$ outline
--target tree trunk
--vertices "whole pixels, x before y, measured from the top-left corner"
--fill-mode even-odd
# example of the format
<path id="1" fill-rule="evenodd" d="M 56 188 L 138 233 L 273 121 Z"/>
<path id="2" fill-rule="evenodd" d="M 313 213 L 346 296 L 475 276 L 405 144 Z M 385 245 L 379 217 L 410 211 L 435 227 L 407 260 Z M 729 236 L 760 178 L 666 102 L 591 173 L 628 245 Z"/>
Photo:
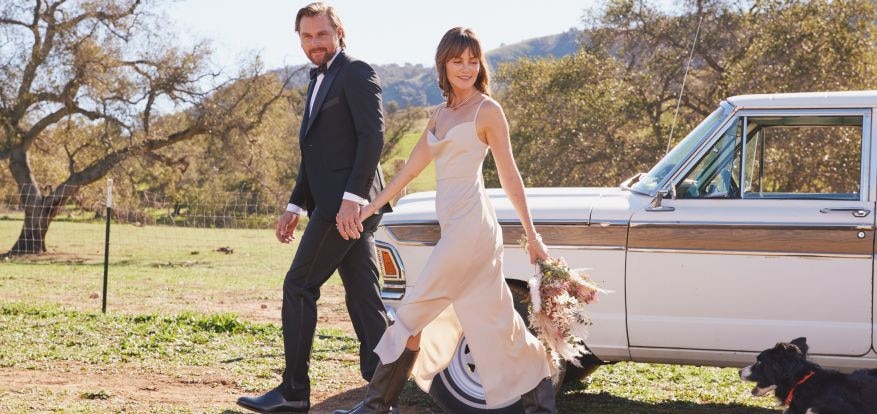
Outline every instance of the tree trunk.
<path id="1" fill-rule="evenodd" d="M 9 252 L 10 255 L 40 254 L 46 252 L 45 237 L 52 219 L 57 215 L 62 199 L 51 195 L 34 199 L 32 204 L 24 205 L 25 213 L 25 218 L 21 232 L 16 242 Z"/>
<path id="2" fill-rule="evenodd" d="M 18 184 L 19 192 L 19 206 L 24 209 L 25 216 L 21 232 L 16 242 L 7 254 L 12 255 L 39 254 L 46 252 L 45 239 L 50 223 L 58 213 L 61 205 L 78 191 L 79 187 L 66 184 L 62 184 L 53 191 L 49 185 L 44 195 L 35 178 L 32 174 L 27 152 L 21 149 L 16 149 L 11 152 L 10 161 L 10 171 Z"/>

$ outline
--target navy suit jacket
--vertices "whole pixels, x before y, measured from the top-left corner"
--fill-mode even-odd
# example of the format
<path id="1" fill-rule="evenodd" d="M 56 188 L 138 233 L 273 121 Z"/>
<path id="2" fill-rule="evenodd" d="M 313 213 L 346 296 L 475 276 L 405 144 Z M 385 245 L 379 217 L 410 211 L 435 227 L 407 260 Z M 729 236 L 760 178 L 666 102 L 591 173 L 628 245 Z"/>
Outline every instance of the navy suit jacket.
<path id="1" fill-rule="evenodd" d="M 311 217 L 315 216 L 334 222 L 345 191 L 371 201 L 385 187 L 379 162 L 384 140 L 384 128 L 380 80 L 372 67 L 364 62 L 353 59 L 341 51 L 335 58 L 324 75 L 313 105 L 312 113 L 308 109 L 314 87 L 315 81 L 310 82 L 299 138 L 301 153 L 301 162 L 295 186 L 288 202 L 306 209 Z M 388 203 L 380 213 L 392 211 Z"/>

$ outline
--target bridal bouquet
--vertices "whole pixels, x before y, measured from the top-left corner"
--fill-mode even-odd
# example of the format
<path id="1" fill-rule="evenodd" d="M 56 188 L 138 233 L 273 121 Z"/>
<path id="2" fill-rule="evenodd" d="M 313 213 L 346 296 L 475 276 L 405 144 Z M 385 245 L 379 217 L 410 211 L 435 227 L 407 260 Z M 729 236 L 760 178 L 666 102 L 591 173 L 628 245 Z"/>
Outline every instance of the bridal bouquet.
<path id="1" fill-rule="evenodd" d="M 562 359 L 580 367 L 578 357 L 587 353 L 584 342 L 588 335 L 588 331 L 591 321 L 585 307 L 598 301 L 598 293 L 609 293 L 600 288 L 583 271 L 570 269 L 563 258 L 537 261 L 538 273 L 529 280 L 530 304 L 530 325 L 549 352 L 556 366 Z"/>

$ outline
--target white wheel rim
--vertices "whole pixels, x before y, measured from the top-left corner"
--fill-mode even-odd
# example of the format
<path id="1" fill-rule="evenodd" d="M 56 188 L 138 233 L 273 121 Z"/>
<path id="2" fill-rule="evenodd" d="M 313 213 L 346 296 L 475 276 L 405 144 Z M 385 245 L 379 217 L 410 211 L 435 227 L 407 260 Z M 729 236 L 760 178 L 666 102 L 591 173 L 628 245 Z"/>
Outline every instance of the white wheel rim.
<path id="1" fill-rule="evenodd" d="M 484 390 L 479 377 L 474 359 L 469 351 L 467 342 L 465 336 L 462 336 L 459 343 L 456 351 L 447 369 L 440 373 L 441 378 L 445 383 L 447 390 L 458 400 L 474 408 L 487 409 Z M 490 408 L 500 408 L 511 405 L 515 402 L 514 401 L 504 405 Z"/>

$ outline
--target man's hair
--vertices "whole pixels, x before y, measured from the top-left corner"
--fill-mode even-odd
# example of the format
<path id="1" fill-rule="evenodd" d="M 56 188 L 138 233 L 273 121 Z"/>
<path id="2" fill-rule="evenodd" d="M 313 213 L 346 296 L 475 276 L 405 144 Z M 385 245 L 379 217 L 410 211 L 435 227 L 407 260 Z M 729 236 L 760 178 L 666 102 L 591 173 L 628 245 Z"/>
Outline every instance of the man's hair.
<path id="1" fill-rule="evenodd" d="M 314 2 L 300 9 L 297 14 L 295 22 L 295 31 L 300 32 L 300 22 L 303 17 L 314 17 L 323 15 L 327 16 L 331 24 L 334 29 L 343 28 L 340 18 L 335 8 L 324 2 Z M 340 36 L 340 45 L 343 49 L 346 47 L 344 30 Z"/>
<path id="2" fill-rule="evenodd" d="M 446 64 L 453 59 L 462 55 L 465 50 L 469 49 L 474 56 L 479 60 L 480 66 L 474 86 L 479 91 L 490 96 L 489 79 L 489 73 L 479 38 L 471 29 L 459 27 L 456 27 L 451 29 L 444 35 L 439 44 L 436 51 L 435 62 L 438 75 L 439 86 L 443 94 L 448 100 L 448 105 L 452 104 L 451 100 L 452 88 L 447 76 L 446 68 Z"/>

